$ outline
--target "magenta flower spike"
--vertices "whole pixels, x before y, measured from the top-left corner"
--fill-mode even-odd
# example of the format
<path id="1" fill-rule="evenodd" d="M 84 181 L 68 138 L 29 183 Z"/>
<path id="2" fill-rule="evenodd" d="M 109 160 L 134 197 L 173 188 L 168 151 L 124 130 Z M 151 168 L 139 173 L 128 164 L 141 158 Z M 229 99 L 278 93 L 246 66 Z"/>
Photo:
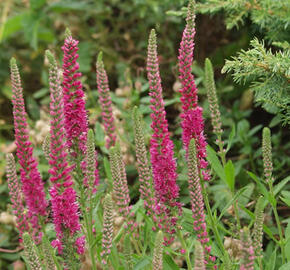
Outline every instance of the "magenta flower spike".
<path id="1" fill-rule="evenodd" d="M 29 223 L 27 218 L 27 214 L 25 212 L 25 207 L 23 203 L 23 194 L 21 189 L 21 185 L 19 181 L 17 176 L 15 162 L 13 154 L 7 154 L 6 157 L 6 172 L 9 191 L 9 193 L 12 204 L 13 213 L 16 217 L 16 226 L 19 232 L 19 237 L 21 242 L 22 240 L 22 236 L 24 232 L 28 232 L 30 230 Z"/>
<path id="2" fill-rule="evenodd" d="M 28 215 L 36 238 L 33 240 L 40 241 L 41 238 L 39 218 L 45 218 L 47 215 L 47 208 L 48 204 L 45 198 L 44 184 L 37 168 L 38 164 L 33 155 L 33 150 L 31 142 L 29 140 L 29 134 L 27 120 L 27 116 L 24 105 L 23 92 L 19 71 L 15 60 L 13 57 L 10 62 L 11 74 L 12 90 L 13 94 L 12 98 L 15 134 L 15 140 L 17 147 L 17 155 L 20 166 L 20 174 L 22 189 L 28 210 Z"/>
<path id="3" fill-rule="evenodd" d="M 54 246 L 57 246 L 60 254 L 63 248 L 63 242 L 69 240 L 63 239 L 69 235 L 73 240 L 78 253 L 80 254 L 84 252 L 84 248 L 83 237 L 77 237 L 81 229 L 79 218 L 78 205 L 76 199 L 76 193 L 74 189 L 71 174 L 72 169 L 67 162 L 67 155 L 65 142 L 64 115 L 63 97 L 58 72 L 57 64 L 52 54 L 48 51 L 45 52 L 50 64 L 49 74 L 50 98 L 51 96 L 50 109 L 51 120 L 50 123 L 50 158 L 49 163 L 50 167 L 49 171 L 50 177 L 50 181 L 54 184 L 50 190 L 51 200 L 53 215 L 53 220 L 57 236 L 57 240 L 53 242 Z"/>
<path id="4" fill-rule="evenodd" d="M 63 97 L 64 103 L 65 125 L 66 134 L 67 140 L 67 144 L 68 148 L 72 149 L 72 155 L 75 156 L 80 153 L 84 155 L 86 151 L 86 143 L 88 128 L 88 124 L 87 115 L 85 107 L 85 102 L 83 88 L 81 81 L 78 79 L 83 75 L 78 71 L 79 67 L 77 60 L 79 56 L 77 53 L 78 49 L 78 41 L 72 38 L 71 32 L 67 29 L 66 32 L 66 37 L 62 49 L 64 53 L 63 60 Z"/>
<path id="5" fill-rule="evenodd" d="M 168 123 L 166 119 L 166 115 L 162 93 L 161 78 L 160 78 L 158 61 L 157 56 L 157 50 L 155 30 L 151 30 L 149 39 L 147 65 L 147 74 L 149 82 L 151 101 L 150 99 L 151 104 L 150 108 L 152 109 L 151 117 L 152 121 L 151 127 L 153 131 L 153 134 L 150 142 L 151 144 L 150 148 L 151 160 L 153 171 L 154 184 L 156 195 L 160 202 L 172 204 L 174 205 L 176 200 L 179 196 L 179 188 L 176 182 L 177 177 L 176 168 L 176 163 L 173 150 L 174 146 L 172 141 L 169 138 Z"/>
<path id="6" fill-rule="evenodd" d="M 177 177 L 176 166 L 176 162 L 174 158 L 174 145 L 172 141 L 169 137 L 168 124 L 162 94 L 161 78 L 159 72 L 159 66 L 157 56 L 157 47 L 155 30 L 153 29 L 150 34 L 148 47 L 147 68 L 147 75 L 149 83 L 151 108 L 152 112 L 151 115 L 152 122 L 151 127 L 153 131 L 153 134 L 150 141 L 150 150 L 154 187 L 156 200 L 155 211 L 158 216 L 159 214 L 159 221 L 155 220 L 158 224 L 160 230 L 163 228 L 166 232 L 171 234 L 175 233 L 175 226 L 178 218 L 173 213 L 173 209 L 177 206 L 179 216 L 181 213 L 181 204 L 176 201 L 179 196 L 179 188 L 176 182 Z M 169 243 L 172 239 L 168 241 L 165 241 Z"/>
<path id="7" fill-rule="evenodd" d="M 99 53 L 99 54 L 96 66 L 96 74 L 97 84 L 99 95 L 99 101 L 101 106 L 102 112 L 102 119 L 105 131 L 107 137 L 106 142 L 106 148 L 108 149 L 116 144 L 116 139 L 114 117 L 112 111 L 112 101 L 111 99 L 109 86 L 107 74 L 102 59 L 102 53 Z"/>
<path id="8" fill-rule="evenodd" d="M 204 134 L 204 123 L 202 113 L 202 108 L 197 105 L 198 98 L 197 94 L 198 90 L 196 86 L 194 77 L 191 71 L 193 60 L 194 41 L 195 31 L 195 22 L 194 1 L 190 1 L 188 8 L 187 23 L 183 33 L 182 40 L 180 44 L 178 61 L 179 59 L 179 78 L 182 85 L 181 94 L 182 112 L 180 116 L 181 118 L 181 126 L 183 130 L 182 137 L 184 147 L 188 156 L 188 149 L 191 138 L 194 138 L 196 143 L 198 159 L 199 159 L 199 169 L 206 169 L 208 164 L 206 160 L 206 145 L 207 145 Z M 208 172 L 202 171 L 204 180 L 209 180 L 210 176 Z"/>

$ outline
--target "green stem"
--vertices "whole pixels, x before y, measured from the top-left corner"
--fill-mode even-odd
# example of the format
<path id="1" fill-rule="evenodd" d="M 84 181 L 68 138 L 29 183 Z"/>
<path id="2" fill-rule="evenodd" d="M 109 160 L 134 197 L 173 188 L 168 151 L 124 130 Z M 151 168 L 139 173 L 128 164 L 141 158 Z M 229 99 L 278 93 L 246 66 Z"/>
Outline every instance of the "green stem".
<path id="1" fill-rule="evenodd" d="M 132 241 L 136 251 L 139 256 L 142 256 L 142 254 L 136 241 L 134 237 L 132 237 Z"/>
<path id="2" fill-rule="evenodd" d="M 180 229 L 177 229 L 177 234 L 181 243 L 183 249 L 184 249 L 186 253 L 185 252 L 185 257 L 187 265 L 187 268 L 190 270 L 192 270 L 193 269 L 190 258 L 190 254 L 185 241 L 182 234 Z"/>
<path id="3" fill-rule="evenodd" d="M 214 234 L 219 246 L 222 251 L 225 257 L 226 256 L 227 256 L 225 249 L 216 225 L 215 220 L 213 216 L 209 202 L 207 193 L 205 189 L 203 181 L 201 181 L 201 184 L 203 196 L 205 204 L 210 220 L 211 224 L 211 228 Z"/>
<path id="4" fill-rule="evenodd" d="M 277 224 L 279 234 L 280 242 L 279 240 L 279 245 L 281 249 L 283 265 L 285 263 L 286 259 L 284 245 L 284 241 L 283 234 L 280 222 L 279 217 L 277 210 L 276 203 L 274 204 L 271 203 L 273 209 L 275 220 Z M 275 195 L 274 194 L 273 188 L 272 181 L 269 182 L 269 187 L 271 195 L 274 198 Z"/>
<path id="5" fill-rule="evenodd" d="M 219 150 L 219 155 L 221 159 L 223 167 L 225 170 L 226 162 L 226 153 L 224 151 L 224 146 L 222 142 L 221 136 L 219 134 L 218 138 L 219 144 L 218 142 Z M 237 224 L 237 228 L 239 232 L 241 228 L 240 218 L 239 215 L 237 202 L 235 201 L 233 204 L 234 210 L 236 216 Z M 235 190 L 231 191 L 231 195 L 233 198 L 234 191 Z"/>

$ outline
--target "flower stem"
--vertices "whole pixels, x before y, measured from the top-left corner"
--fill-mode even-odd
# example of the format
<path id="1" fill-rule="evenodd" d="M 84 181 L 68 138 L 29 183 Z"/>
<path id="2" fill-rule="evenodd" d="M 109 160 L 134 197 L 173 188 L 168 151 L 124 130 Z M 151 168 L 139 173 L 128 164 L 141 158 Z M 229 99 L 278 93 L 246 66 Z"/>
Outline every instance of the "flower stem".
<path id="1" fill-rule="evenodd" d="M 187 265 L 187 268 L 190 270 L 194 269 L 192 267 L 192 266 L 190 258 L 190 254 L 185 241 L 182 234 L 180 229 L 177 229 L 177 234 L 181 243 L 182 247 L 185 250 L 186 254 L 185 252 L 185 257 Z"/>

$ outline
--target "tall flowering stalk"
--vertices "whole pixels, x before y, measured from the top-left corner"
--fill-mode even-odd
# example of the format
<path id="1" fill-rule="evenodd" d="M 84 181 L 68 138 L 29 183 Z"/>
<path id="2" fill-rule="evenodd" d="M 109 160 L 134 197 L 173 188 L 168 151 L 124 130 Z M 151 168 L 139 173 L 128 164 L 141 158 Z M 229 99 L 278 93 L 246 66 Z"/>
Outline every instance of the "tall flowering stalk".
<path id="1" fill-rule="evenodd" d="M 159 229 L 163 228 L 167 232 L 171 234 L 175 233 L 175 226 L 178 218 L 173 215 L 172 211 L 177 206 L 179 214 L 181 214 L 181 205 L 176 201 L 179 196 L 179 188 L 176 182 L 177 177 L 176 166 L 176 162 L 174 158 L 173 143 L 169 136 L 168 125 L 162 94 L 162 90 L 157 53 L 156 34 L 154 28 L 150 34 L 148 47 L 147 66 L 147 75 L 149 83 L 151 108 L 152 112 L 151 115 L 152 122 L 151 127 L 153 131 L 153 134 L 150 141 L 150 147 L 151 161 L 153 173 L 154 186 L 156 201 L 155 210 L 157 214 L 162 216 L 158 223 Z"/>
<path id="2" fill-rule="evenodd" d="M 108 256 L 110 255 L 111 251 L 113 232 L 113 203 L 112 198 L 110 194 L 105 195 L 104 203 L 103 224 L 102 248 L 101 256 L 102 258 L 102 264 L 107 264 Z"/>
<path id="3" fill-rule="evenodd" d="M 65 122 L 65 126 L 67 141 L 67 145 L 69 149 L 72 149 L 72 155 L 75 156 L 80 153 L 85 154 L 86 150 L 86 143 L 88 128 L 88 124 L 87 115 L 85 107 L 84 93 L 82 89 L 83 87 L 80 78 L 83 75 L 78 71 L 79 67 L 77 60 L 79 56 L 77 52 L 78 50 L 78 41 L 72 38 L 71 32 L 67 29 L 66 32 L 66 37 L 62 49 L 64 53 L 63 60 L 63 94 L 64 106 Z"/>
<path id="4" fill-rule="evenodd" d="M 99 95 L 99 101 L 101 106 L 102 112 L 102 119 L 105 130 L 106 136 L 107 136 L 106 143 L 106 148 L 108 149 L 116 144 L 116 139 L 114 117 L 112 111 L 112 101 L 111 99 L 109 86 L 107 74 L 102 59 L 102 53 L 99 53 L 99 54 L 96 66 L 96 72 L 97 84 Z"/>
<path id="5" fill-rule="evenodd" d="M 31 270 L 42 270 L 43 268 L 41 264 L 41 261 L 38 254 L 37 248 L 29 234 L 26 231 L 23 235 L 24 253 Z"/>
<path id="6" fill-rule="evenodd" d="M 205 264 L 204 261 L 204 253 L 203 248 L 200 242 L 198 240 L 195 245 L 194 256 L 194 270 L 206 270 Z"/>
<path id="7" fill-rule="evenodd" d="M 136 228 L 137 224 L 133 220 L 132 218 L 134 214 L 131 210 L 132 206 L 129 205 L 130 201 L 129 191 L 128 186 L 126 173 L 124 161 L 122 159 L 120 151 L 119 145 L 110 148 L 110 160 L 111 170 L 113 182 L 113 196 L 116 201 L 118 208 L 120 214 L 126 219 L 126 223 L 125 228 L 132 232 Z"/>
<path id="8" fill-rule="evenodd" d="M 179 76 L 182 86 L 180 90 L 182 107 L 181 120 L 181 126 L 183 130 L 182 137 L 184 147 L 188 155 L 189 142 L 193 138 L 195 139 L 200 169 L 206 169 L 208 164 L 206 160 L 206 145 L 207 145 L 204 134 L 204 125 L 202 113 L 202 108 L 197 103 L 198 99 L 197 92 L 198 92 L 193 74 L 191 73 L 191 69 L 193 61 L 194 40 L 195 32 L 195 20 L 194 1 L 190 1 L 188 8 L 187 19 L 186 18 L 187 23 L 183 33 L 182 40 L 180 44 L 178 61 L 179 59 Z M 204 180 L 209 180 L 211 175 L 206 171 L 202 171 Z"/>
<path id="9" fill-rule="evenodd" d="M 263 201 L 264 203 L 263 197 L 260 197 L 257 202 L 256 204 L 255 211 L 255 219 L 254 228 L 252 234 L 253 243 L 253 247 L 255 251 L 255 255 L 259 258 L 263 257 L 262 256 L 262 248 L 263 230 L 264 214 L 263 205 Z"/>
<path id="10" fill-rule="evenodd" d="M 208 259 L 214 262 L 215 258 L 210 255 L 211 248 L 209 245 L 209 239 L 207 231 L 207 228 L 205 220 L 205 216 L 204 203 L 200 181 L 200 176 L 198 168 L 198 164 L 197 155 L 196 144 L 193 138 L 190 142 L 188 154 L 188 174 L 189 192 L 191 200 L 191 204 L 193 216 L 194 230 L 196 232 L 198 241 L 202 244 L 203 248 L 206 252 L 206 258 L 208 262 Z"/>
<path id="11" fill-rule="evenodd" d="M 252 240 L 250 236 L 248 228 L 244 228 L 241 232 L 242 250 L 242 260 L 240 268 L 240 270 L 254 270 L 254 266 L 255 254 L 254 249 L 252 245 Z"/>
<path id="12" fill-rule="evenodd" d="M 27 116 L 24 105 L 23 92 L 20 76 L 16 62 L 16 61 L 13 57 L 10 62 L 11 76 L 12 90 L 13 94 L 12 98 L 15 134 L 15 140 L 17 147 L 17 155 L 20 166 L 20 175 L 22 187 L 22 191 L 24 195 L 25 201 L 28 208 L 28 215 L 33 228 L 37 242 L 40 241 L 42 233 L 40 233 L 40 224 L 43 222 L 47 215 L 47 208 L 48 204 L 45 198 L 44 184 L 37 168 L 38 164 L 33 155 L 33 150 L 31 142 L 29 140 L 29 134 L 27 120 Z"/>
<path id="13" fill-rule="evenodd" d="M 163 235 L 162 231 L 159 231 L 157 234 L 155 241 L 155 244 L 153 256 L 152 269 L 155 270 L 162 270 L 163 268 L 163 248 L 164 250 L 163 241 Z"/>
<path id="14" fill-rule="evenodd" d="M 65 252 L 69 260 L 68 264 L 73 264 L 74 259 L 69 258 L 73 256 L 70 251 L 66 250 L 70 244 L 74 246 L 78 254 L 82 254 L 84 251 L 84 245 L 83 236 L 78 237 L 81 229 L 81 226 L 79 220 L 78 205 L 76 199 L 76 193 L 73 187 L 73 183 L 71 175 L 72 167 L 68 165 L 65 138 L 64 119 L 63 102 L 63 98 L 58 71 L 57 64 L 52 54 L 48 51 L 46 51 L 46 55 L 49 61 L 49 78 L 50 96 L 51 100 L 50 105 L 50 113 L 51 117 L 50 126 L 50 158 L 49 163 L 50 167 L 49 171 L 50 177 L 50 181 L 54 184 L 50 190 L 53 217 L 57 238 L 53 243 L 58 249 L 59 253 Z"/>
<path id="15" fill-rule="evenodd" d="M 274 179 L 272 174 L 273 174 L 272 152 L 271 136 L 271 132 L 269 128 L 265 127 L 263 130 L 262 147 L 263 162 L 264 168 L 264 173 L 265 179 L 268 184 L 270 190 L 270 194 L 273 199 L 270 202 L 273 209 L 274 214 L 278 229 L 280 239 L 279 243 L 281 250 L 283 263 L 286 261 L 285 246 L 284 238 L 279 216 L 277 210 L 277 200 L 276 202 L 273 186 Z"/>
<path id="16" fill-rule="evenodd" d="M 209 104 L 211 120 L 212 125 L 213 129 L 213 133 L 217 136 L 216 143 L 219 148 L 219 154 L 221 158 L 223 164 L 225 167 L 226 162 L 225 157 L 226 151 L 224 148 L 224 143 L 222 140 L 222 132 L 223 134 L 221 118 L 219 107 L 214 78 L 214 74 L 213 69 L 211 62 L 208 58 L 206 58 L 205 63 L 205 82 L 204 82 L 207 92 L 207 96 Z"/>
<path id="17" fill-rule="evenodd" d="M 271 136 L 271 132 L 269 128 L 264 128 L 263 131 L 262 149 L 263 159 L 264 171 L 265 179 L 268 184 L 272 184 L 273 180 L 272 174 L 273 170 L 272 157 L 272 153 Z"/>
<path id="18" fill-rule="evenodd" d="M 140 186 L 139 190 L 140 192 L 140 196 L 144 201 L 144 206 L 147 211 L 147 213 L 150 217 L 153 213 L 154 209 L 154 192 L 152 184 L 152 174 L 151 167 L 148 160 L 147 156 L 147 152 L 146 148 L 145 143 L 144 133 L 142 125 L 142 116 L 138 111 L 137 107 L 134 107 L 133 112 L 133 120 L 134 124 L 133 125 L 134 129 L 136 152 L 137 164 L 137 168 L 139 176 Z"/>
<path id="19" fill-rule="evenodd" d="M 12 204 L 13 213 L 16 217 L 16 226 L 19 232 L 19 236 L 21 241 L 22 241 L 22 236 L 24 232 L 28 232 L 30 230 L 29 226 L 29 222 L 25 210 L 23 198 L 23 194 L 21 188 L 21 184 L 19 183 L 16 171 L 15 161 L 13 155 L 14 154 L 7 154 L 6 157 L 6 172 L 9 191 L 9 193 Z"/>

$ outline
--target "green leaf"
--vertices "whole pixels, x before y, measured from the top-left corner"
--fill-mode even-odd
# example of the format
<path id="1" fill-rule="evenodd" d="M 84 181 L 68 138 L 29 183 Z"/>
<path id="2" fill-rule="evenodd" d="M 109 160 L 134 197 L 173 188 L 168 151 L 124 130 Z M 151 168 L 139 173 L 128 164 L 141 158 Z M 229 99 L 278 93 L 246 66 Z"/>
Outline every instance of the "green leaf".
<path id="1" fill-rule="evenodd" d="M 287 263 L 281 266 L 278 270 L 289 270 L 290 268 L 290 262 Z M 287 252 L 286 250 L 286 254 L 290 255 L 288 254 L 290 254 L 290 249 L 287 254 Z"/>
<path id="2" fill-rule="evenodd" d="M 46 4 L 46 0 L 30 0 L 30 8 L 35 11 L 36 10 L 41 8 L 42 7 Z"/>
<path id="3" fill-rule="evenodd" d="M 285 238 L 286 240 L 285 249 L 287 260 L 288 261 L 290 262 L 290 221 L 289 221 L 285 231 Z"/>
<path id="4" fill-rule="evenodd" d="M 216 153 L 215 150 L 208 145 L 207 146 L 207 160 L 210 162 L 211 166 L 219 177 L 227 184 L 225 172 L 221 163 L 218 158 Z"/>
<path id="5" fill-rule="evenodd" d="M 22 30 L 22 22 L 28 15 L 27 11 L 9 18 L 2 26 L 3 28 L 4 26 L 2 37 L 0 37 L 0 42 L 8 38 L 15 33 L 21 30 Z"/>
<path id="6" fill-rule="evenodd" d="M 234 202 L 235 201 L 247 190 L 247 186 L 242 188 L 237 192 L 236 192 L 234 197 L 230 200 L 222 210 L 220 215 L 218 219 L 218 221 L 220 220 L 227 210 Z"/>
<path id="7" fill-rule="evenodd" d="M 276 252 L 277 250 L 275 249 L 269 259 L 268 261 L 267 259 L 266 269 L 264 270 L 275 270 L 276 258 Z"/>
<path id="8" fill-rule="evenodd" d="M 281 192 L 283 196 L 284 197 L 280 196 L 280 198 L 281 200 L 290 207 L 290 191 L 283 191 Z"/>
<path id="9" fill-rule="evenodd" d="M 99 122 L 96 122 L 95 127 L 95 142 L 96 146 L 99 146 L 100 147 L 105 145 L 105 135 L 101 125 Z"/>
<path id="10" fill-rule="evenodd" d="M 226 182 L 231 191 L 234 192 L 235 182 L 235 169 L 233 164 L 231 160 L 229 160 L 225 166 L 224 171 L 225 169 Z"/>
<path id="11" fill-rule="evenodd" d="M 180 269 L 169 255 L 165 254 L 164 253 L 164 258 L 163 265 L 164 269 L 166 269 L 171 270 L 169 269 L 176 270 L 180 270 Z"/>
<path id="12" fill-rule="evenodd" d="M 141 270 L 146 269 L 145 267 L 151 264 L 151 263 L 148 257 L 144 257 L 146 258 L 143 258 L 135 265 L 133 269 L 136 270 Z"/>
<path id="13" fill-rule="evenodd" d="M 230 149 L 234 138 L 236 133 L 235 125 L 234 124 L 230 133 L 228 141 L 227 146 L 226 152 L 228 152 Z"/>
<path id="14" fill-rule="evenodd" d="M 276 185 L 275 184 L 274 191 L 274 195 L 276 196 L 281 190 L 290 180 L 290 176 L 287 177 L 280 182 Z"/>

